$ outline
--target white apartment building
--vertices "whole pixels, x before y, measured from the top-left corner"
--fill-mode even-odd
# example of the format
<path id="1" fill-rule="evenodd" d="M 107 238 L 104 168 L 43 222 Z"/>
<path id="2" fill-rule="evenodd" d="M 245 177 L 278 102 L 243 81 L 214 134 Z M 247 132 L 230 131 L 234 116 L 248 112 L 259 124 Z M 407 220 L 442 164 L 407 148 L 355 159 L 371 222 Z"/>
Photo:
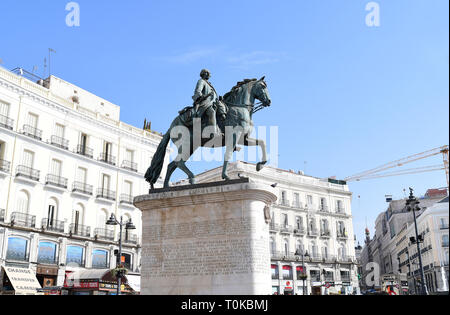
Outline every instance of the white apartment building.
<path id="1" fill-rule="evenodd" d="M 402 286 L 400 294 L 414 294 L 421 291 L 418 290 L 420 275 L 419 270 L 417 248 L 415 244 L 411 244 L 410 237 L 415 237 L 413 213 L 406 210 L 406 199 L 391 201 L 387 210 L 381 213 L 376 220 L 376 232 L 371 240 L 368 228 L 366 232 L 366 242 L 361 255 L 362 277 L 362 291 L 373 289 L 378 291 L 384 288 L 382 281 L 368 283 L 367 279 L 373 272 L 371 268 L 366 266 L 370 263 L 375 263 L 379 268 L 380 280 L 384 277 L 395 276 L 399 279 L 407 279 L 407 283 L 397 283 Z M 421 211 L 416 212 L 419 234 L 424 236 L 424 243 L 420 244 L 421 248 L 426 281 L 430 293 L 435 293 L 448 291 L 448 196 L 445 200 L 446 190 L 438 191 L 434 194 L 428 193 L 437 190 L 429 190 L 425 196 L 419 199 Z"/>
<path id="2" fill-rule="evenodd" d="M 124 232 L 123 257 L 131 275 L 139 275 L 140 269 L 141 212 L 132 205 L 134 196 L 145 194 L 150 189 L 143 176 L 161 139 L 159 134 L 130 126 L 120 121 L 120 107 L 59 78 L 52 76 L 47 80 L 38 82 L 27 79 L 25 70 L 19 69 L 14 73 L 0 67 L 0 265 L 21 267 L 33 270 L 42 286 L 63 286 L 66 272 L 80 269 L 108 269 L 116 267 L 116 258 L 113 252 L 118 248 L 119 226 L 106 226 L 107 220 L 113 213 L 119 221 L 122 216 L 124 221 L 132 220 L 137 230 Z M 0 280 L 0 292 L 6 275 L 1 271 Z"/>
<path id="3" fill-rule="evenodd" d="M 271 212 L 272 222 L 270 226 L 270 247 L 272 259 L 272 286 L 274 294 L 297 295 L 305 295 L 352 294 L 358 291 L 357 267 L 355 256 L 355 249 L 351 209 L 351 202 L 352 194 L 346 185 L 308 176 L 290 171 L 267 167 L 260 172 L 256 172 L 255 165 L 243 162 L 231 163 L 228 169 L 232 178 L 242 176 L 269 185 L 276 184 L 279 196 L 277 204 L 273 205 Z M 197 177 L 199 183 L 221 181 L 221 167 L 201 174 Z M 301 253 L 309 255 L 303 258 L 303 264 Z"/>
<path id="4" fill-rule="evenodd" d="M 426 285 L 430 294 L 444 292 L 448 294 L 449 288 L 449 203 L 447 197 L 424 211 L 417 219 L 417 223 L 419 235 L 422 235 L 424 240 L 420 245 Z M 393 250 L 393 255 L 396 259 L 395 267 L 399 273 L 407 274 L 408 280 L 412 293 L 416 292 L 420 292 L 420 274 L 417 245 L 410 242 L 410 238 L 415 236 L 415 230 L 414 223 L 407 223 L 395 239 L 395 247 Z"/>

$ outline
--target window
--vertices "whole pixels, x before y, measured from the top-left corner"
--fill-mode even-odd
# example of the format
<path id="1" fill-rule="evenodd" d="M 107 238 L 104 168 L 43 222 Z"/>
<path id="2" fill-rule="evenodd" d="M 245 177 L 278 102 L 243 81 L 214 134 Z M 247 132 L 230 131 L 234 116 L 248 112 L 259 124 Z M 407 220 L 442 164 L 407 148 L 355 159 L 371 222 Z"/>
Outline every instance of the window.
<path id="1" fill-rule="evenodd" d="M 283 268 L 283 280 L 293 280 L 293 271 L 292 266 L 285 265 L 281 268 Z"/>
<path id="2" fill-rule="evenodd" d="M 320 271 L 318 270 L 312 270 L 310 271 L 311 281 L 318 282 L 320 282 L 321 281 L 320 276 Z"/>
<path id="3" fill-rule="evenodd" d="M 33 168 L 34 164 L 34 154 L 33 152 L 28 150 L 24 150 L 23 156 L 22 158 L 22 162 L 23 166 L 27 167 L 31 169 Z"/>
<path id="4" fill-rule="evenodd" d="M 326 200 L 325 198 L 321 198 L 320 201 L 320 209 L 322 210 L 326 210 Z"/>
<path id="5" fill-rule="evenodd" d="M 104 229 L 106 228 L 106 224 L 108 217 L 108 213 L 106 209 L 103 209 L 99 211 L 97 218 L 97 228 Z"/>
<path id="6" fill-rule="evenodd" d="M 54 159 L 52 159 L 50 167 L 50 174 L 55 176 L 59 177 L 61 176 L 62 162 L 58 160 Z"/>
<path id="7" fill-rule="evenodd" d="M 322 255 L 324 259 L 328 259 L 328 245 L 326 244 L 325 243 L 322 249 Z"/>
<path id="8" fill-rule="evenodd" d="M 274 239 L 272 237 L 270 240 L 270 247 L 271 253 L 273 256 L 276 252 L 276 243 Z"/>
<path id="9" fill-rule="evenodd" d="M 307 198 L 307 203 L 310 207 L 313 203 L 313 199 L 312 195 L 308 195 Z"/>
<path id="10" fill-rule="evenodd" d="M 300 207 L 300 197 L 299 193 L 294 193 L 295 206 L 298 207 Z"/>
<path id="11" fill-rule="evenodd" d="M 84 266 L 84 248 L 83 248 L 79 246 L 67 246 L 66 261 L 66 265 L 79 266 Z"/>
<path id="12" fill-rule="evenodd" d="M 109 176 L 105 174 L 103 174 L 102 181 L 102 189 L 105 190 L 109 190 L 110 186 L 110 176 Z"/>
<path id="13" fill-rule="evenodd" d="M 28 261 L 28 240 L 21 238 L 13 237 L 9 237 L 8 240 L 7 260 L 24 261 Z"/>
<path id="14" fill-rule="evenodd" d="M 282 219 L 283 219 L 282 223 L 284 227 L 287 227 L 288 225 L 288 215 L 286 214 L 282 214 Z"/>
<path id="15" fill-rule="evenodd" d="M 47 242 L 40 242 L 39 244 L 38 257 L 38 263 L 45 264 L 54 264 L 58 261 L 56 261 L 57 257 L 56 258 L 57 251 L 57 247 L 55 243 Z"/>
<path id="16" fill-rule="evenodd" d="M 125 268 L 129 270 L 133 269 L 132 268 L 132 255 L 126 253 L 122 253 L 122 259 L 123 259 L 122 263 Z"/>
<path id="17" fill-rule="evenodd" d="M 301 231 L 303 227 L 302 217 L 298 216 L 296 218 L 296 229 L 299 231 Z"/>
<path id="18" fill-rule="evenodd" d="M 274 264 L 271 265 L 272 279 L 277 280 L 279 279 L 279 270 L 278 265 Z"/>
<path id="19" fill-rule="evenodd" d="M 444 247 L 449 247 L 449 235 L 443 235 L 442 238 L 442 243 Z"/>
<path id="20" fill-rule="evenodd" d="M 92 255 L 92 268 L 97 269 L 105 269 L 109 268 L 108 259 L 108 252 L 104 250 L 93 250 Z"/>
<path id="21" fill-rule="evenodd" d="M 286 191 L 282 191 L 281 196 L 281 203 L 284 205 L 288 204 L 287 203 L 287 196 L 286 198 L 287 194 Z"/>
<path id="22" fill-rule="evenodd" d="M 65 126 L 57 123 L 55 125 L 55 136 L 56 136 L 62 139 L 63 137 L 64 139 L 65 133 Z"/>
<path id="23" fill-rule="evenodd" d="M 284 241 L 284 255 L 287 256 L 289 255 L 289 242 L 286 238 Z"/>
<path id="24" fill-rule="evenodd" d="M 296 268 L 297 276 L 297 280 L 304 280 L 306 276 L 306 268 L 302 266 L 297 266 Z"/>
<path id="25" fill-rule="evenodd" d="M 33 128 L 37 128 L 38 124 L 38 115 L 32 113 L 28 113 L 27 121 L 27 125 Z"/>
<path id="26" fill-rule="evenodd" d="M 134 162 L 134 151 L 127 149 L 125 153 L 125 160 L 130 162 Z"/>
<path id="27" fill-rule="evenodd" d="M 17 212 L 24 214 L 28 214 L 29 208 L 29 194 L 25 191 L 20 191 L 18 195 L 16 208 Z"/>
<path id="28" fill-rule="evenodd" d="M 6 117 L 9 117 L 9 104 L 5 103 L 1 101 L 0 102 L 0 116 Z M 2 117 L 0 117 L 0 124 L 3 124 Z"/>
<path id="29" fill-rule="evenodd" d="M 124 194 L 128 195 L 129 196 L 133 196 L 132 190 L 133 188 L 132 189 L 133 185 L 132 182 L 128 181 L 124 181 Z"/>
<path id="30" fill-rule="evenodd" d="M 76 180 L 77 182 L 85 184 L 87 181 L 87 169 L 80 167 L 77 169 Z"/>

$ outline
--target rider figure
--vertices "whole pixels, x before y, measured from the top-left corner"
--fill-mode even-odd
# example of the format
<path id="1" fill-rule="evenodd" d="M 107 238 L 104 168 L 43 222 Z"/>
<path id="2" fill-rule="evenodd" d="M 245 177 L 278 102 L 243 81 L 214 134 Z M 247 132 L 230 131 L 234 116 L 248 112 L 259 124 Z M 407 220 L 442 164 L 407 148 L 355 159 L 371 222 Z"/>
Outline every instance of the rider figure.
<path id="1" fill-rule="evenodd" d="M 221 135 L 221 132 L 217 125 L 216 114 L 216 110 L 214 105 L 219 104 L 218 96 L 212 84 L 208 81 L 211 76 L 210 70 L 203 69 L 200 74 L 201 78 L 198 82 L 196 87 L 194 96 L 192 97 L 194 101 L 194 113 L 195 117 L 200 118 L 205 114 L 207 115 L 208 119 L 208 125 L 213 126 L 215 131 L 215 135 Z"/>

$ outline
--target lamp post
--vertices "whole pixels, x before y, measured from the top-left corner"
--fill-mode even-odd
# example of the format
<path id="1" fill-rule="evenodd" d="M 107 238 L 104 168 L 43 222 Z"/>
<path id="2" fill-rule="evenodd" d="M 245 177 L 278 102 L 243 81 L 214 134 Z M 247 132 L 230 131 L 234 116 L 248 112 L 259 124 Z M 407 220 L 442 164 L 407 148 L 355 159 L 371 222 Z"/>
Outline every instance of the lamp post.
<path id="1" fill-rule="evenodd" d="M 425 281 L 423 265 L 422 260 L 422 256 L 420 248 L 420 243 L 423 243 L 423 236 L 418 234 L 418 229 L 415 211 L 420 211 L 419 203 L 420 203 L 417 199 L 413 194 L 413 189 L 409 187 L 410 191 L 410 195 L 409 198 L 406 202 L 407 210 L 413 212 L 414 223 L 415 227 L 415 238 L 413 237 L 410 238 L 412 244 L 417 244 L 417 250 L 419 263 L 419 267 L 421 280 L 421 295 L 428 295 L 428 292 Z"/>
<path id="2" fill-rule="evenodd" d="M 302 272 L 303 290 L 303 295 L 307 295 L 305 293 L 305 281 L 307 276 L 306 275 L 304 261 L 304 257 L 309 257 L 308 251 L 307 250 L 304 254 L 303 250 L 301 250 L 297 249 L 295 256 L 301 256 L 302 260 Z"/>
<path id="3" fill-rule="evenodd" d="M 120 219 L 120 223 L 112 213 L 110 218 L 106 223 L 107 225 L 114 226 L 119 225 L 120 229 L 119 238 L 119 253 L 117 259 L 116 268 L 118 268 L 121 266 L 122 252 L 122 236 L 123 226 L 125 226 L 126 231 L 136 229 L 131 219 L 127 222 L 125 223 L 123 222 L 123 218 L 121 215 Z M 121 295 L 121 280 L 122 274 L 123 273 L 119 272 L 116 274 L 117 280 L 117 295 Z"/>

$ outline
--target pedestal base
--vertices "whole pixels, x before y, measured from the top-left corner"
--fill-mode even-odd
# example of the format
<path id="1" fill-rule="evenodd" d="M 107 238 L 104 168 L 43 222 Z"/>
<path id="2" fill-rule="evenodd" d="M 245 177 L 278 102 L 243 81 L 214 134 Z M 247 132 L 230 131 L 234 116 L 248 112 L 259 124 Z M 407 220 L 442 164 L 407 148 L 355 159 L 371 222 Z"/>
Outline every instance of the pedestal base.
<path id="1" fill-rule="evenodd" d="M 253 183 L 246 179 L 234 181 L 213 183 L 154 190 L 151 194 L 135 198 L 135 206 L 142 210 L 143 233 L 142 248 L 141 293 L 145 295 L 271 295 L 271 278 L 268 222 L 270 218 L 268 207 L 277 199 L 272 188 Z"/>

